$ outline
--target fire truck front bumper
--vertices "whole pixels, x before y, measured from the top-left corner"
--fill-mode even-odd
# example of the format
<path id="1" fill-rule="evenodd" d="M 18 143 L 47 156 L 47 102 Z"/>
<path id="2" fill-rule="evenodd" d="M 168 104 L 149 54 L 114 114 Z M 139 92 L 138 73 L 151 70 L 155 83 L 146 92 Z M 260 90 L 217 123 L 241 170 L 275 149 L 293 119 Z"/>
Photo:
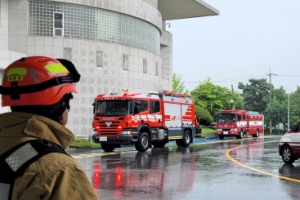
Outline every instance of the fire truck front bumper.
<path id="1" fill-rule="evenodd" d="M 115 144 L 120 144 L 124 145 L 128 144 L 132 144 L 133 139 L 134 141 L 134 136 L 132 135 L 126 135 L 110 136 L 100 136 L 96 134 L 93 134 L 92 136 L 92 140 L 97 143 Z"/>
<path id="2" fill-rule="evenodd" d="M 229 135 L 238 135 L 239 134 L 237 130 L 235 129 L 221 130 L 223 129 L 217 129 L 216 134 L 221 135 L 226 135 L 224 136 Z"/>

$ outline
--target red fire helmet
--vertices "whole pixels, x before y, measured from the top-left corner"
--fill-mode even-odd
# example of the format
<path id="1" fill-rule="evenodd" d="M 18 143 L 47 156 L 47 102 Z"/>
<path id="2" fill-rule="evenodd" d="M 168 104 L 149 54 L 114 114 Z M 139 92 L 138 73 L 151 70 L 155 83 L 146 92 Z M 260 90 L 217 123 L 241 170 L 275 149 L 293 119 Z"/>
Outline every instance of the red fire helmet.
<path id="1" fill-rule="evenodd" d="M 30 56 L 32 57 L 27 57 L 17 60 L 11 64 L 4 70 L 3 77 L 2 86 L 0 86 L 0 94 L 2 94 L 2 106 L 15 106 L 38 105 L 51 105 L 57 103 L 66 93 L 78 93 L 75 83 L 80 81 L 80 76 L 72 62 L 64 59 L 55 59 L 43 56 Z"/>

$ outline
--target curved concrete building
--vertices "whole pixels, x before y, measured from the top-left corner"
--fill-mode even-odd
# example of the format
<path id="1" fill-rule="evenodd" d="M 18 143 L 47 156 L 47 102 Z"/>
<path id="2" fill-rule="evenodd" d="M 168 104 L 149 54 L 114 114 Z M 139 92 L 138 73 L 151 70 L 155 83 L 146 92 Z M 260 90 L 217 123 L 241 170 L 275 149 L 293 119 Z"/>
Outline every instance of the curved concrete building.
<path id="1" fill-rule="evenodd" d="M 94 97 L 100 93 L 120 93 L 125 89 L 136 92 L 157 92 L 163 90 L 172 90 L 172 34 L 164 30 L 166 21 L 186 18 L 217 15 L 219 11 L 200 0 L 66 0 L 0 0 L 0 74 L 1 80 L 4 68 L 13 61 L 23 56 L 44 55 L 59 58 L 71 59 L 82 76 L 78 87 L 80 93 L 76 95 L 73 101 L 68 126 L 78 137 L 88 137 L 92 132 L 92 105 Z M 8 108 L 0 108 L 0 113 L 8 111 Z"/>

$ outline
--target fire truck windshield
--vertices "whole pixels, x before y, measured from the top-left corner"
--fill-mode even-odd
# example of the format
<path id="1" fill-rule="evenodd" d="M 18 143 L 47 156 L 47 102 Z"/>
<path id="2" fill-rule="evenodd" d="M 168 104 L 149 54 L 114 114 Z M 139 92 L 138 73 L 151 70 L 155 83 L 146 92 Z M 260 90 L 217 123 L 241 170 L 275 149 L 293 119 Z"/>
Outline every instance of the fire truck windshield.
<path id="1" fill-rule="evenodd" d="M 234 122 L 236 119 L 236 115 L 232 113 L 224 113 L 217 115 L 216 120 L 216 122 Z"/>
<path id="2" fill-rule="evenodd" d="M 95 116 L 125 116 L 129 114 L 129 101 L 125 101 L 114 100 L 110 101 L 97 101 L 93 104 L 94 106 L 94 112 Z"/>

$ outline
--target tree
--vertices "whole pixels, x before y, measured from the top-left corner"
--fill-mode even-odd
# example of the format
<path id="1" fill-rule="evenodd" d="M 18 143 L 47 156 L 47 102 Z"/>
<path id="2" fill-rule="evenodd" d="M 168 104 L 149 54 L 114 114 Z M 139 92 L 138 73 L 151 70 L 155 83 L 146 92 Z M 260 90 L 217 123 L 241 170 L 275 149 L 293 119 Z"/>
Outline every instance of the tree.
<path id="1" fill-rule="evenodd" d="M 269 97 L 270 99 L 269 93 L 270 95 L 270 89 L 274 87 L 268 83 L 267 84 L 267 79 L 249 79 L 249 84 L 244 85 L 243 83 L 239 82 L 238 84 L 238 88 L 242 90 L 242 94 L 241 94 L 244 99 L 245 105 L 245 109 L 249 111 L 256 111 L 262 113 L 264 112 L 267 107 L 267 106 L 270 101 Z"/>
<path id="2" fill-rule="evenodd" d="M 276 120 L 281 119 L 280 122 L 284 122 L 284 127 L 287 128 L 288 116 L 287 118 L 288 110 L 288 95 L 283 87 L 282 86 L 278 89 L 273 89 L 272 92 L 272 105 L 273 103 L 273 99 L 277 99 L 275 100 L 279 102 L 278 103 L 279 116 L 276 117 L 276 115 L 272 116 L 276 119 L 272 122 L 276 122 Z M 274 106 L 273 104 L 272 106 Z M 278 116 L 278 113 L 277 114 Z"/>
<path id="3" fill-rule="evenodd" d="M 276 97 L 276 98 L 279 102 L 280 104 L 284 103 L 282 102 L 285 101 L 287 98 L 285 89 L 281 86 L 279 89 L 272 89 L 272 98 Z"/>
<path id="4" fill-rule="evenodd" d="M 282 113 L 284 113 L 285 109 L 279 101 L 278 101 L 276 96 L 273 97 L 271 104 L 268 104 L 268 105 L 265 111 L 264 110 L 265 121 L 271 121 L 272 119 L 272 124 L 278 124 L 282 121 L 281 117 L 283 116 Z"/>
<path id="5" fill-rule="evenodd" d="M 173 73 L 172 80 L 172 91 L 178 93 L 183 93 L 188 94 L 189 92 L 188 90 L 185 90 L 185 88 L 184 82 L 181 79 L 181 75 L 176 75 L 178 74 Z M 184 89 L 185 91 L 184 93 Z"/>
<path id="6" fill-rule="evenodd" d="M 240 99 L 237 93 L 232 93 L 228 88 L 215 85 L 211 82 L 211 78 L 208 78 L 207 80 L 203 82 L 192 91 L 191 92 L 192 97 L 195 102 L 196 105 L 201 107 L 207 110 L 210 114 L 213 117 L 222 110 L 225 109 L 231 109 L 231 101 L 232 99 L 234 104 L 238 102 Z"/>
<path id="7" fill-rule="evenodd" d="M 300 106 L 299 102 L 300 96 L 300 87 L 298 86 L 295 92 L 291 93 L 290 96 L 290 121 L 291 123 L 295 123 L 300 120 Z"/>

